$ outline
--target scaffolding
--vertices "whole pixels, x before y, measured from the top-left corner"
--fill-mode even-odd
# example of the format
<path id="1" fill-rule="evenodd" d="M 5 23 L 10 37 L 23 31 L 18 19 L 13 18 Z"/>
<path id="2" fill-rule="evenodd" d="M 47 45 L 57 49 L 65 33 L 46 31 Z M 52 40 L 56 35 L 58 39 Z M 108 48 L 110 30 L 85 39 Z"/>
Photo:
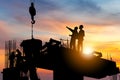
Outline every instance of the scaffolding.
<path id="1" fill-rule="evenodd" d="M 9 68 L 9 57 L 11 53 L 12 52 L 16 50 L 16 40 L 7 40 L 9 41 L 5 41 L 5 68 Z"/>

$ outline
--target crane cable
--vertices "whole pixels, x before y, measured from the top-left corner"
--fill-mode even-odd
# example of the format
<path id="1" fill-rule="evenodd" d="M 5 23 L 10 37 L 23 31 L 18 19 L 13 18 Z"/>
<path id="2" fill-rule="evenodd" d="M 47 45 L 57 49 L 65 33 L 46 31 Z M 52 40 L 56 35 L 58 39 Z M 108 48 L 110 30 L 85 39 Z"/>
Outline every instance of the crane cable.
<path id="1" fill-rule="evenodd" d="M 35 24 L 34 16 L 36 15 L 36 10 L 34 6 L 34 4 L 35 0 L 30 0 L 30 4 L 31 4 L 29 8 L 29 12 L 31 16 L 31 21 L 32 19 L 31 24 L 32 24 L 31 27 L 32 25 L 31 33 L 31 37 L 33 40 L 33 24 Z"/>

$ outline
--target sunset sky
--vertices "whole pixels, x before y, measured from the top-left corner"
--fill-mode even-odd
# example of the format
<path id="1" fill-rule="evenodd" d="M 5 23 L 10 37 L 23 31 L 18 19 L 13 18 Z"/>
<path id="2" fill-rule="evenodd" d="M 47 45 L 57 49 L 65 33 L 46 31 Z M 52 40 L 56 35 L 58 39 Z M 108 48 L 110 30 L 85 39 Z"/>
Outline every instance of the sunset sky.
<path id="1" fill-rule="evenodd" d="M 40 39 L 44 42 L 48 41 L 50 37 L 59 40 L 60 38 L 65 39 L 70 39 L 69 34 L 71 34 L 71 32 L 70 31 L 66 29 L 66 25 L 72 28 L 76 27 L 74 26 L 84 25 L 85 34 L 84 43 L 84 48 L 90 47 L 91 48 L 96 51 L 102 52 L 103 54 L 103 58 L 107 58 L 107 54 L 112 56 L 112 59 L 117 62 L 117 66 L 120 67 L 120 0 L 31 0 L 35 2 L 35 6 L 37 13 L 35 17 L 36 23 L 34 26 L 34 38 L 36 38 Z M 14 39 L 19 41 L 25 39 L 30 39 L 31 37 L 31 19 L 29 13 L 30 0 L 0 0 L 0 55 L 1 53 L 0 60 L 0 69 L 1 71 L 4 65 L 4 55 L 3 57 L 4 51 L 4 42 L 8 40 L 12 40 Z M 104 80 L 106 79 L 102 79 L 100 80 Z M 95 79 L 90 79 L 93 80 Z"/>

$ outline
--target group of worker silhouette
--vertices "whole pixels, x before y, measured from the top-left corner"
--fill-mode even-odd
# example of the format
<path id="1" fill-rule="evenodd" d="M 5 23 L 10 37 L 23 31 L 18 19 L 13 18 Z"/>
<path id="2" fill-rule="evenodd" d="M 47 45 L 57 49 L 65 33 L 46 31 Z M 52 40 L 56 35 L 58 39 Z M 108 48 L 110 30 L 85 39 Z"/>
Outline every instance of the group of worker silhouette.
<path id="1" fill-rule="evenodd" d="M 28 80 L 28 75 L 27 77 L 28 73 L 28 69 L 25 67 L 27 67 L 25 63 L 27 62 L 24 62 L 24 56 L 23 58 L 22 54 L 18 48 L 17 50 L 10 53 L 9 56 L 9 62 L 10 60 L 9 64 L 9 68 L 15 68 L 16 67 L 20 72 L 20 76 L 19 80 Z M 23 75 L 24 73 L 24 77 Z"/>
<path id="2" fill-rule="evenodd" d="M 30 77 L 30 80 L 40 80 L 37 75 L 35 62 L 36 58 L 35 60 L 36 56 L 34 55 L 37 54 L 39 55 L 40 51 L 39 53 L 35 52 L 37 51 L 33 52 L 35 50 L 31 49 L 34 47 L 38 52 L 37 47 L 38 46 L 32 46 L 34 45 L 30 46 L 31 44 L 26 41 L 25 42 L 24 44 L 24 40 L 21 45 L 22 48 L 23 46 L 23 54 L 18 48 L 17 50 L 10 53 L 9 58 L 9 68 L 17 68 L 19 71 L 20 76 L 19 80 L 29 80 Z"/>
<path id="3" fill-rule="evenodd" d="M 83 51 L 83 42 L 85 34 L 84 30 L 83 29 L 83 25 L 80 25 L 79 28 L 80 29 L 78 33 L 77 29 L 78 31 L 78 27 L 74 27 L 74 29 L 72 29 L 66 26 L 66 28 L 70 30 L 72 33 L 73 34 L 68 36 L 71 36 L 70 44 L 70 48 L 74 50 L 76 50 L 82 53 Z M 77 43 L 77 48 L 76 46 Z M 78 39 L 78 43 L 77 41 Z"/>
<path id="4" fill-rule="evenodd" d="M 9 58 L 10 62 L 9 66 L 10 68 L 19 66 L 20 62 L 21 64 L 22 58 L 22 54 L 18 48 L 17 50 L 10 53 Z"/>

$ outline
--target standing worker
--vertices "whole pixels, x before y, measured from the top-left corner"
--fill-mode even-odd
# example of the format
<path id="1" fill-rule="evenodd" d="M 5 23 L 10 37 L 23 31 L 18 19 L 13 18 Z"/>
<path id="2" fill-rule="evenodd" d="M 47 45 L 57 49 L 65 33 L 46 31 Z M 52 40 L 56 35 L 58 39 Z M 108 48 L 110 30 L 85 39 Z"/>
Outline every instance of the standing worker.
<path id="1" fill-rule="evenodd" d="M 33 24 L 35 24 L 34 16 L 36 15 L 36 11 L 34 5 L 34 3 L 32 2 L 30 7 L 29 8 L 29 12 L 31 16 L 32 21 L 30 22 Z"/>
<path id="2" fill-rule="evenodd" d="M 83 42 L 85 34 L 84 30 L 83 29 L 83 25 L 80 25 L 79 28 L 80 30 L 78 34 L 78 52 L 79 50 L 82 54 L 83 50 Z"/>
<path id="3" fill-rule="evenodd" d="M 16 51 L 17 52 L 16 57 L 16 67 L 18 67 L 22 64 L 20 63 L 23 63 L 23 59 L 22 54 L 18 48 Z"/>
<path id="4" fill-rule="evenodd" d="M 78 27 L 75 27 L 74 30 L 68 27 L 65 28 L 69 29 L 72 33 L 73 34 L 69 36 L 71 36 L 70 44 L 70 48 L 74 50 L 76 50 L 76 41 L 78 33 L 77 31 Z"/>
<path id="5" fill-rule="evenodd" d="M 15 52 L 11 52 L 9 56 L 9 58 L 10 62 L 9 67 L 12 68 L 14 67 L 15 59 Z"/>

